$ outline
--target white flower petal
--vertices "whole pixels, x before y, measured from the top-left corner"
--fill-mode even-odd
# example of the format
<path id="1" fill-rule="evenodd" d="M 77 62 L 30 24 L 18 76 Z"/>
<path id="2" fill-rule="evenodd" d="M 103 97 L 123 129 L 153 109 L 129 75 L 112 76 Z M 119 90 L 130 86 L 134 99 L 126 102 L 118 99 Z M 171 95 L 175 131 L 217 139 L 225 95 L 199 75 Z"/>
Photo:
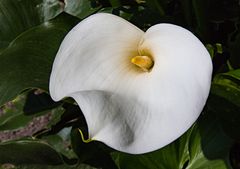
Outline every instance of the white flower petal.
<path id="1" fill-rule="evenodd" d="M 56 100 L 58 100 L 74 92 L 85 90 L 99 90 L 104 89 L 111 83 L 118 83 L 119 76 L 123 74 L 127 74 L 128 70 L 132 68 L 130 61 L 132 55 L 136 55 L 138 44 L 144 33 L 143 31 L 119 17 L 112 15 L 103 13 L 94 15 L 82 21 L 70 31 L 63 41 L 58 52 L 54 63 L 50 81 L 50 92 L 52 97 Z M 114 85 L 110 85 L 114 88 Z"/>
<path id="2" fill-rule="evenodd" d="M 169 24 L 161 24 L 151 27 L 145 34 L 133 25 L 116 16 L 108 14 L 95 14 L 78 24 L 66 37 L 63 42 L 55 59 L 50 80 L 50 94 L 54 100 L 59 100 L 65 97 L 73 97 L 77 102 L 83 112 L 87 122 L 89 130 L 89 136 L 93 139 L 101 141 L 118 150 L 134 154 L 149 152 L 160 148 L 170 143 L 184 133 L 194 122 L 200 114 L 208 96 L 211 80 L 212 66 L 210 56 L 200 41 L 190 32 L 180 27 Z M 140 54 L 150 54 L 154 61 L 154 66 L 150 72 L 143 72 L 130 62 L 131 58 Z"/>

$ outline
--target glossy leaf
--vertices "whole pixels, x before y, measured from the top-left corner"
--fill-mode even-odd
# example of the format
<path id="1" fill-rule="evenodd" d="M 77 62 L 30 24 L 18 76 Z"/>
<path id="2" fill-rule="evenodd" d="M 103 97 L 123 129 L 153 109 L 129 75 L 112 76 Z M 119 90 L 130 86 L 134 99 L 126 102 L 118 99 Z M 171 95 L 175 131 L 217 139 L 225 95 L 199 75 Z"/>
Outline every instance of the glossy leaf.
<path id="1" fill-rule="evenodd" d="M 212 84 L 211 96 L 209 100 L 209 108 L 214 112 L 221 121 L 222 122 L 221 124 L 226 133 L 233 138 L 238 139 L 240 139 L 240 135 L 239 131 L 240 125 L 240 75 L 240 69 L 232 71 L 222 74 L 220 74 L 214 78 L 214 80 Z"/>
<path id="2" fill-rule="evenodd" d="M 66 158 L 71 159 L 77 159 L 77 157 L 75 153 L 73 151 L 71 147 L 70 136 L 71 128 L 69 127 L 70 128 L 65 128 L 58 133 L 54 135 L 52 135 L 46 136 L 42 138 L 44 140 L 53 147 L 58 152 L 64 155 Z M 75 161 L 76 163 L 76 160 L 72 160 Z"/>
<path id="3" fill-rule="evenodd" d="M 70 0 L 66 0 L 66 4 L 58 0 L 37 0 L 31 1 L 33 0 L 0 0 L 0 23 L 1 21 L 0 30 L 0 54 L 3 49 L 7 47 L 16 37 L 25 31 L 46 21 L 53 18 L 59 14 L 63 11 L 65 11 L 75 16 L 82 18 L 95 12 L 101 7 L 99 6 L 92 7 L 90 0 L 76 0 L 74 1 Z"/>
<path id="4" fill-rule="evenodd" d="M 14 141 L 4 142 L 0 144 L 0 163 L 4 163 L 23 164 L 45 164 L 54 165 L 61 164 L 61 158 L 59 154 L 50 146 L 47 144 L 40 141 L 30 140 L 21 140 L 17 141 Z"/>
<path id="5" fill-rule="evenodd" d="M 236 79 L 237 81 L 238 79 L 238 85 L 240 85 L 240 69 L 234 69 L 236 70 L 224 73 L 224 75 L 229 76 Z"/>
<path id="6" fill-rule="evenodd" d="M 60 13 L 59 7 L 55 8 L 60 5 L 58 0 L 51 0 L 53 1 L 45 0 L 33 0 L 35 1 L 29 0 L 0 0 L 0 23 L 1 21 L 0 30 L 0 50 L 7 47 L 11 42 L 13 40 L 20 34 L 28 29 L 54 17 L 58 14 Z"/>
<path id="7" fill-rule="evenodd" d="M 33 117 L 31 116 L 25 116 L 22 110 L 25 103 L 26 96 L 25 95 L 21 95 L 8 104 L 10 104 L 10 106 L 6 105 L 3 108 L 3 112 L 4 112 L 0 119 L 0 131 L 5 130 L 11 130 L 19 128 L 24 127 L 31 121 Z"/>
<path id="8" fill-rule="evenodd" d="M 8 48 L 3 51 L 0 55 L 0 78 L 5 80 L 0 82 L 0 105 L 12 99 L 23 90 L 29 88 L 40 88 L 48 91 L 48 81 L 53 60 L 60 44 L 63 38 L 66 34 L 79 20 L 74 17 L 70 16 L 66 14 L 61 14 L 56 18 L 50 21 L 46 22 L 27 31 L 22 34 L 15 39 Z"/>
<path id="9" fill-rule="evenodd" d="M 216 95 L 224 98 L 231 102 L 237 106 L 240 106 L 240 69 L 232 71 L 226 73 L 220 74 L 215 77 L 212 84 L 212 93 Z"/>
<path id="10" fill-rule="evenodd" d="M 208 111 L 208 115 L 203 115 L 203 116 L 199 121 L 198 125 L 193 129 L 189 142 L 189 155 L 190 157 L 188 165 L 186 168 L 189 169 L 204 169 L 208 168 L 215 169 L 229 169 L 231 168 L 229 162 L 229 154 L 230 148 L 232 144 L 232 140 L 224 134 L 219 125 L 219 123 L 214 115 L 210 114 Z"/>

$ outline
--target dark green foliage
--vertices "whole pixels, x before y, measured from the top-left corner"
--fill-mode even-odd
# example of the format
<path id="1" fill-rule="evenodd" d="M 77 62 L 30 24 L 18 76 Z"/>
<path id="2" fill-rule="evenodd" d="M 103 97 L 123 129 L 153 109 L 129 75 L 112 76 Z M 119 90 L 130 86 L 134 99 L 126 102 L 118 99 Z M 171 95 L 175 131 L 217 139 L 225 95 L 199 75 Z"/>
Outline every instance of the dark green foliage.
<path id="1" fill-rule="evenodd" d="M 51 147 L 47 144 L 40 141 L 34 140 L 26 140 L 22 139 L 22 140 L 11 141 L 3 143 L 0 146 L 0 163 L 4 163 L 25 164 L 45 164 L 54 165 L 61 164 L 61 158 L 59 154 Z"/>

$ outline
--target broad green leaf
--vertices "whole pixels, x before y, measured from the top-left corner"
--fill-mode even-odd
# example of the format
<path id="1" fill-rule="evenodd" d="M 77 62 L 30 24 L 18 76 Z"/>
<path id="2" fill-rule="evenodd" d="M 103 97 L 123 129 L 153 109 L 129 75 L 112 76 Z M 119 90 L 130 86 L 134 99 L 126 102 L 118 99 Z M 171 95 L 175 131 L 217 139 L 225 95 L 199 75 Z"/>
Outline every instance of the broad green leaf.
<path id="1" fill-rule="evenodd" d="M 214 79 L 212 85 L 211 93 L 220 97 L 224 98 L 235 105 L 240 107 L 240 69 L 236 70 L 221 74 L 218 74 Z"/>
<path id="2" fill-rule="evenodd" d="M 224 130 L 227 134 L 233 138 L 238 139 L 240 139 L 240 135 L 239 131 L 240 125 L 240 75 L 240 69 L 236 70 L 221 74 L 217 75 L 214 79 L 212 85 L 211 93 L 208 106 L 217 116 L 221 121 L 222 122 L 221 124 Z"/>
<path id="3" fill-rule="evenodd" d="M 46 22 L 27 31 L 18 36 L 0 55 L 0 79 L 5 79 L 0 81 L 0 105 L 1 105 L 8 101 L 13 99 L 18 94 L 25 89 L 30 88 L 40 88 L 48 92 L 48 82 L 50 74 L 51 68 L 55 55 L 62 40 L 67 33 L 79 20 L 69 15 L 63 13 L 54 19 Z"/>
<path id="4" fill-rule="evenodd" d="M 2 107 L 3 113 L 4 114 L 0 116 L 0 131 L 3 130 L 11 130 L 23 127 L 33 118 L 29 116 L 28 117 L 23 115 L 23 113 L 22 109 L 24 105 L 26 97 L 25 95 L 21 95 L 6 105 Z"/>
<path id="5" fill-rule="evenodd" d="M 53 18 L 59 14 L 64 11 L 75 16 L 78 16 L 79 18 L 83 18 L 95 12 L 102 7 L 98 5 L 93 6 L 90 0 L 66 0 L 65 3 L 58 0 L 0 0 L 0 53 L 18 36 L 26 30 L 38 25 L 42 24 L 43 22 Z"/>
<path id="6" fill-rule="evenodd" d="M 204 169 L 208 168 L 215 169 L 229 169 L 231 168 L 229 162 L 229 154 L 230 148 L 232 144 L 232 140 L 224 134 L 224 133 L 219 126 L 219 122 L 217 121 L 216 117 L 212 115 L 208 111 L 208 115 L 204 115 L 200 119 L 197 125 L 193 130 L 189 141 L 189 151 L 190 159 L 188 165 L 185 169 Z"/>
<path id="7" fill-rule="evenodd" d="M 61 158 L 61 157 L 52 147 L 45 143 L 41 141 L 33 140 L 19 140 L 15 141 L 12 141 L 0 143 L 0 163 L 2 164 L 6 163 L 19 164 L 43 164 L 47 165 L 47 164 L 51 165 L 55 165 L 60 164 L 62 163 Z"/>
<path id="8" fill-rule="evenodd" d="M 234 78 L 239 81 L 238 84 L 239 86 L 240 84 L 240 69 L 236 69 L 236 70 L 224 73 L 223 75 L 232 77 L 233 78 Z"/>
<path id="9" fill-rule="evenodd" d="M 68 158 L 69 159 L 77 159 L 77 157 L 75 153 L 73 151 L 71 145 L 70 135 L 71 131 L 71 127 L 67 128 L 65 128 L 61 130 L 61 131 L 54 135 L 51 135 L 43 137 L 42 140 L 46 141 L 49 144 L 58 152 L 62 154 Z"/>
<path id="10" fill-rule="evenodd" d="M 28 29 L 54 17 L 61 12 L 59 4 L 60 5 L 58 0 L 23 0 L 0 0 L 0 52 L 1 54 L 1 49 L 6 48 L 11 42 L 13 40 L 20 34 Z"/>

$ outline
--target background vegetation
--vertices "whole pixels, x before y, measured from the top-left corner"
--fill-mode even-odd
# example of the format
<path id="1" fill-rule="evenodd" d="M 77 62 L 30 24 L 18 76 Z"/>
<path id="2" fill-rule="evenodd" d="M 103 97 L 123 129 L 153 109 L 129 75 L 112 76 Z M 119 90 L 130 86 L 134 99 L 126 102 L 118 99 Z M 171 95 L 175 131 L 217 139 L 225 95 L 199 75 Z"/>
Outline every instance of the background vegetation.
<path id="1" fill-rule="evenodd" d="M 35 169 L 49 168 L 64 169 L 70 168 L 87 169 L 101 168 L 106 169 L 218 169 L 240 169 L 240 39 L 240 0 L 234 0 L 122 0 L 0 0 L 0 103 L 1 107 L 0 112 L 0 168 Z M 83 143 L 77 128 L 81 128 L 87 135 L 87 129 L 85 121 L 80 109 L 74 104 L 73 100 L 67 99 L 57 103 L 53 102 L 48 94 L 48 82 L 52 64 L 60 43 L 71 28 L 87 16 L 99 12 L 112 13 L 128 20 L 143 30 L 147 29 L 152 25 L 165 22 L 183 26 L 195 34 L 205 45 L 211 54 L 214 66 L 214 71 L 210 96 L 202 114 L 196 123 L 179 139 L 167 146 L 154 152 L 142 155 L 130 155 L 118 152 L 98 142 Z"/>

